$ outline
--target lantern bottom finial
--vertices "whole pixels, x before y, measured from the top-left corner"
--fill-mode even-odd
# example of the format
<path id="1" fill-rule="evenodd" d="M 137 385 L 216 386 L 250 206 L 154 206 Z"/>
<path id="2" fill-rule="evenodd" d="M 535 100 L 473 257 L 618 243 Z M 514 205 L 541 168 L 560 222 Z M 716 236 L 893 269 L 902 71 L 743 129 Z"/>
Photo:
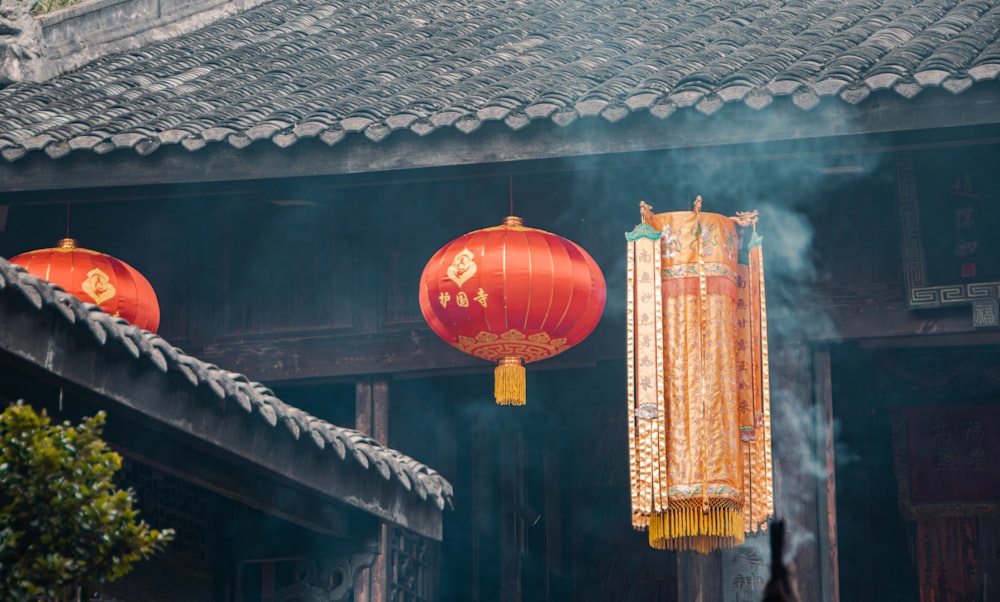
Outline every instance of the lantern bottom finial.
<path id="1" fill-rule="evenodd" d="M 495 397 L 497 405 L 514 405 L 518 406 L 525 405 L 526 399 L 525 369 L 520 358 L 507 356 L 500 359 L 495 370 Z"/>
<path id="2" fill-rule="evenodd" d="M 744 540 L 743 517 L 742 510 L 738 505 L 726 504 L 711 504 L 705 510 L 700 503 L 672 508 L 664 512 L 650 515 L 648 526 L 649 543 L 652 548 L 680 551 L 692 550 L 701 553 L 708 553 L 715 549 L 736 547 L 742 544 Z"/>

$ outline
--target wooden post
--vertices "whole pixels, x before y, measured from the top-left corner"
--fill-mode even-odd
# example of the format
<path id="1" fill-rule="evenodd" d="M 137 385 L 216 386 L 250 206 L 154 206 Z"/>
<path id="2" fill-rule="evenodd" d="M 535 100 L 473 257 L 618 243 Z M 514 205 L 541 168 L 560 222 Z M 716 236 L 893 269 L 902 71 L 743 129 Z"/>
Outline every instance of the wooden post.
<path id="1" fill-rule="evenodd" d="M 839 576 L 837 531 L 835 461 L 833 426 L 831 361 L 829 349 L 814 351 L 813 364 L 814 398 L 817 405 L 817 443 L 816 456 L 825 466 L 825 479 L 817 480 L 818 523 L 818 542 L 820 550 L 819 563 L 823 602 L 839 602 Z"/>
<path id="2" fill-rule="evenodd" d="M 499 459 L 501 468 L 500 485 L 500 531 L 499 535 L 501 567 L 500 578 L 500 601 L 505 602 L 518 602 L 522 600 L 521 568 L 522 546 L 524 542 L 524 522 L 519 512 L 524 503 L 524 449 L 523 432 L 508 431 L 502 437 L 506 445 Z"/>
<path id="3" fill-rule="evenodd" d="M 543 525 L 545 532 L 545 576 L 546 600 L 552 599 L 551 577 L 562 575 L 563 571 L 563 545 L 562 522 L 563 494 L 562 489 L 562 475 L 558 454 L 548 449 L 544 449 L 543 454 L 544 494 L 544 521 Z"/>
<path id="4" fill-rule="evenodd" d="M 472 589 L 469 600 L 473 602 L 481 602 L 484 598 L 489 600 L 495 591 L 496 583 L 490 577 L 495 574 L 496 556 L 493 535 L 496 531 L 497 523 L 495 509 L 498 501 L 496 493 L 498 491 L 494 466 L 493 429 L 489 421 L 481 414 L 476 414 L 471 420 L 470 426 L 472 433 L 470 440 L 472 459 L 471 516 L 472 516 L 471 545 L 472 557 L 471 561 Z"/>
<path id="5" fill-rule="evenodd" d="M 771 341 L 771 407 L 775 480 L 775 503 L 777 517 L 786 521 L 786 558 L 799 600 L 819 601 L 824 600 L 822 596 L 818 530 L 818 481 L 822 476 L 817 456 L 816 409 L 813 397 L 811 355 L 808 342 L 797 340 Z"/>
<path id="6" fill-rule="evenodd" d="M 723 570 L 721 550 L 716 550 L 708 554 L 702 554 L 694 552 L 681 552 L 677 553 L 678 600 L 693 602 L 723 602 Z"/>
<path id="7" fill-rule="evenodd" d="M 356 385 L 356 416 L 355 429 L 388 446 L 388 382 L 385 377 L 376 376 L 361 378 Z M 356 580 L 354 597 L 355 602 L 386 602 L 388 598 L 389 527 L 383 523 L 381 530 L 378 556 L 373 565 L 360 571 Z"/>

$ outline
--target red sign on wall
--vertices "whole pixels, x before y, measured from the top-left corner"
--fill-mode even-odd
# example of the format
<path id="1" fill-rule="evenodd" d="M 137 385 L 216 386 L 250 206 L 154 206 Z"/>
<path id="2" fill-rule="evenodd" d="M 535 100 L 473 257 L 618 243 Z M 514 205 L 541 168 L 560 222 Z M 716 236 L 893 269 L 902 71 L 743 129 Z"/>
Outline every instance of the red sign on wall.
<path id="1" fill-rule="evenodd" d="M 907 427 L 910 501 L 913 505 L 930 504 L 1000 504 L 1000 480 L 997 476 L 997 462 L 1000 457 L 1000 406 L 962 406 L 956 407 L 905 408 Z"/>

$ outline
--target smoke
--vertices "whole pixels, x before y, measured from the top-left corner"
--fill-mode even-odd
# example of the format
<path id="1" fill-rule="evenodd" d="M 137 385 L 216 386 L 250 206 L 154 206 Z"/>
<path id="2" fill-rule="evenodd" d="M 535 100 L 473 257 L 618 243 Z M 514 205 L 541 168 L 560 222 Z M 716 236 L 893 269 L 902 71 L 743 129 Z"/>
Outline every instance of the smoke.
<path id="1" fill-rule="evenodd" d="M 821 400 L 813 399 L 811 358 L 813 345 L 839 341 L 839 334 L 822 287 L 839 281 L 839 243 L 855 226 L 853 216 L 841 209 L 856 199 L 856 188 L 884 185 L 891 176 L 885 155 L 837 152 L 807 147 L 794 155 L 773 155 L 765 147 L 726 159 L 724 153 L 712 155 L 698 151 L 668 153 L 664 161 L 643 160 L 627 166 L 610 166 L 594 160 L 577 160 L 571 196 L 575 197 L 574 211 L 561 211 L 550 224 L 539 225 L 584 244 L 584 240 L 592 240 L 609 286 L 605 319 L 620 319 L 624 314 L 625 233 L 639 223 L 638 201 L 650 202 L 655 212 L 689 210 L 695 195 L 704 197 L 703 210 L 732 216 L 736 210 L 758 210 L 761 216 L 756 230 L 763 236 L 769 333 L 772 351 L 771 390 L 772 424 L 776 461 L 777 512 L 787 523 L 786 559 L 817 558 L 816 547 L 826 542 L 816 512 L 825 513 L 824 484 L 833 477 L 826 455 L 826 428 L 832 429 L 837 470 L 858 461 L 858 453 L 841 440 L 839 423 L 828 424 Z M 769 557 L 767 537 L 748 537 L 743 549 L 726 553 L 727 589 L 732 580 L 766 566 Z M 588 227 L 604 232 L 603 237 L 588 233 Z"/>
<path id="2" fill-rule="evenodd" d="M 814 310 L 822 307 L 824 303 L 815 290 L 817 270 L 812 260 L 812 247 L 815 233 L 812 225 L 806 215 L 792 208 L 765 201 L 760 209 L 762 223 L 759 228 L 764 237 L 763 241 L 769 334 L 780 339 L 817 341 L 836 339 L 836 329 L 828 312 Z"/>

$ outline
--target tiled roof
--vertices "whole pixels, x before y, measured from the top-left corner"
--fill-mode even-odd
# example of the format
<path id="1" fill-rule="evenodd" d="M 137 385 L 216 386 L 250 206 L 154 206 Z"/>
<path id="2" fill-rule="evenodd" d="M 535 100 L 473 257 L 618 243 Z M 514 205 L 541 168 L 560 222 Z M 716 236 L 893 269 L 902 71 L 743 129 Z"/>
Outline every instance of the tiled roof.
<path id="1" fill-rule="evenodd" d="M 318 138 L 330 146 L 355 133 L 379 142 L 400 129 L 424 135 L 445 127 L 471 133 L 484 122 L 500 120 L 515 131 L 538 119 L 565 126 L 586 115 L 614 122 L 642 110 L 662 119 L 687 108 L 709 115 L 734 102 L 761 110 L 777 97 L 788 97 L 803 111 L 828 97 L 856 105 L 875 91 L 891 90 L 907 99 L 930 87 L 957 93 L 1000 74 L 1000 5 L 992 0 L 513 0 L 275 0 L 200 30 L 130 52 L 109 56 L 43 84 L 15 84 L 0 91 L 0 154 L 9 162 L 39 150 L 56 159 L 78 149 L 99 153 L 126 147 L 144 155 L 177 143 L 191 151 L 222 142 L 240 149 L 262 139 L 284 148 L 304 138 Z"/>
<path id="2" fill-rule="evenodd" d="M 330 453 L 330 460 L 354 463 L 434 504 L 440 509 L 451 504 L 453 492 L 451 484 L 434 470 L 397 451 L 384 446 L 361 432 L 331 424 L 283 402 L 268 388 L 240 374 L 226 371 L 186 354 L 160 337 L 108 314 L 93 305 L 83 303 L 73 296 L 0 257 L 0 294 L 20 295 L 39 311 L 75 326 L 92 345 L 110 348 L 117 347 L 130 354 L 142 369 L 182 375 L 192 388 L 204 388 L 212 392 L 219 403 L 205 403 L 205 411 L 221 411 L 225 406 L 236 407 L 258 419 L 260 428 L 267 426 L 286 431 L 302 446 L 312 446 Z"/>

